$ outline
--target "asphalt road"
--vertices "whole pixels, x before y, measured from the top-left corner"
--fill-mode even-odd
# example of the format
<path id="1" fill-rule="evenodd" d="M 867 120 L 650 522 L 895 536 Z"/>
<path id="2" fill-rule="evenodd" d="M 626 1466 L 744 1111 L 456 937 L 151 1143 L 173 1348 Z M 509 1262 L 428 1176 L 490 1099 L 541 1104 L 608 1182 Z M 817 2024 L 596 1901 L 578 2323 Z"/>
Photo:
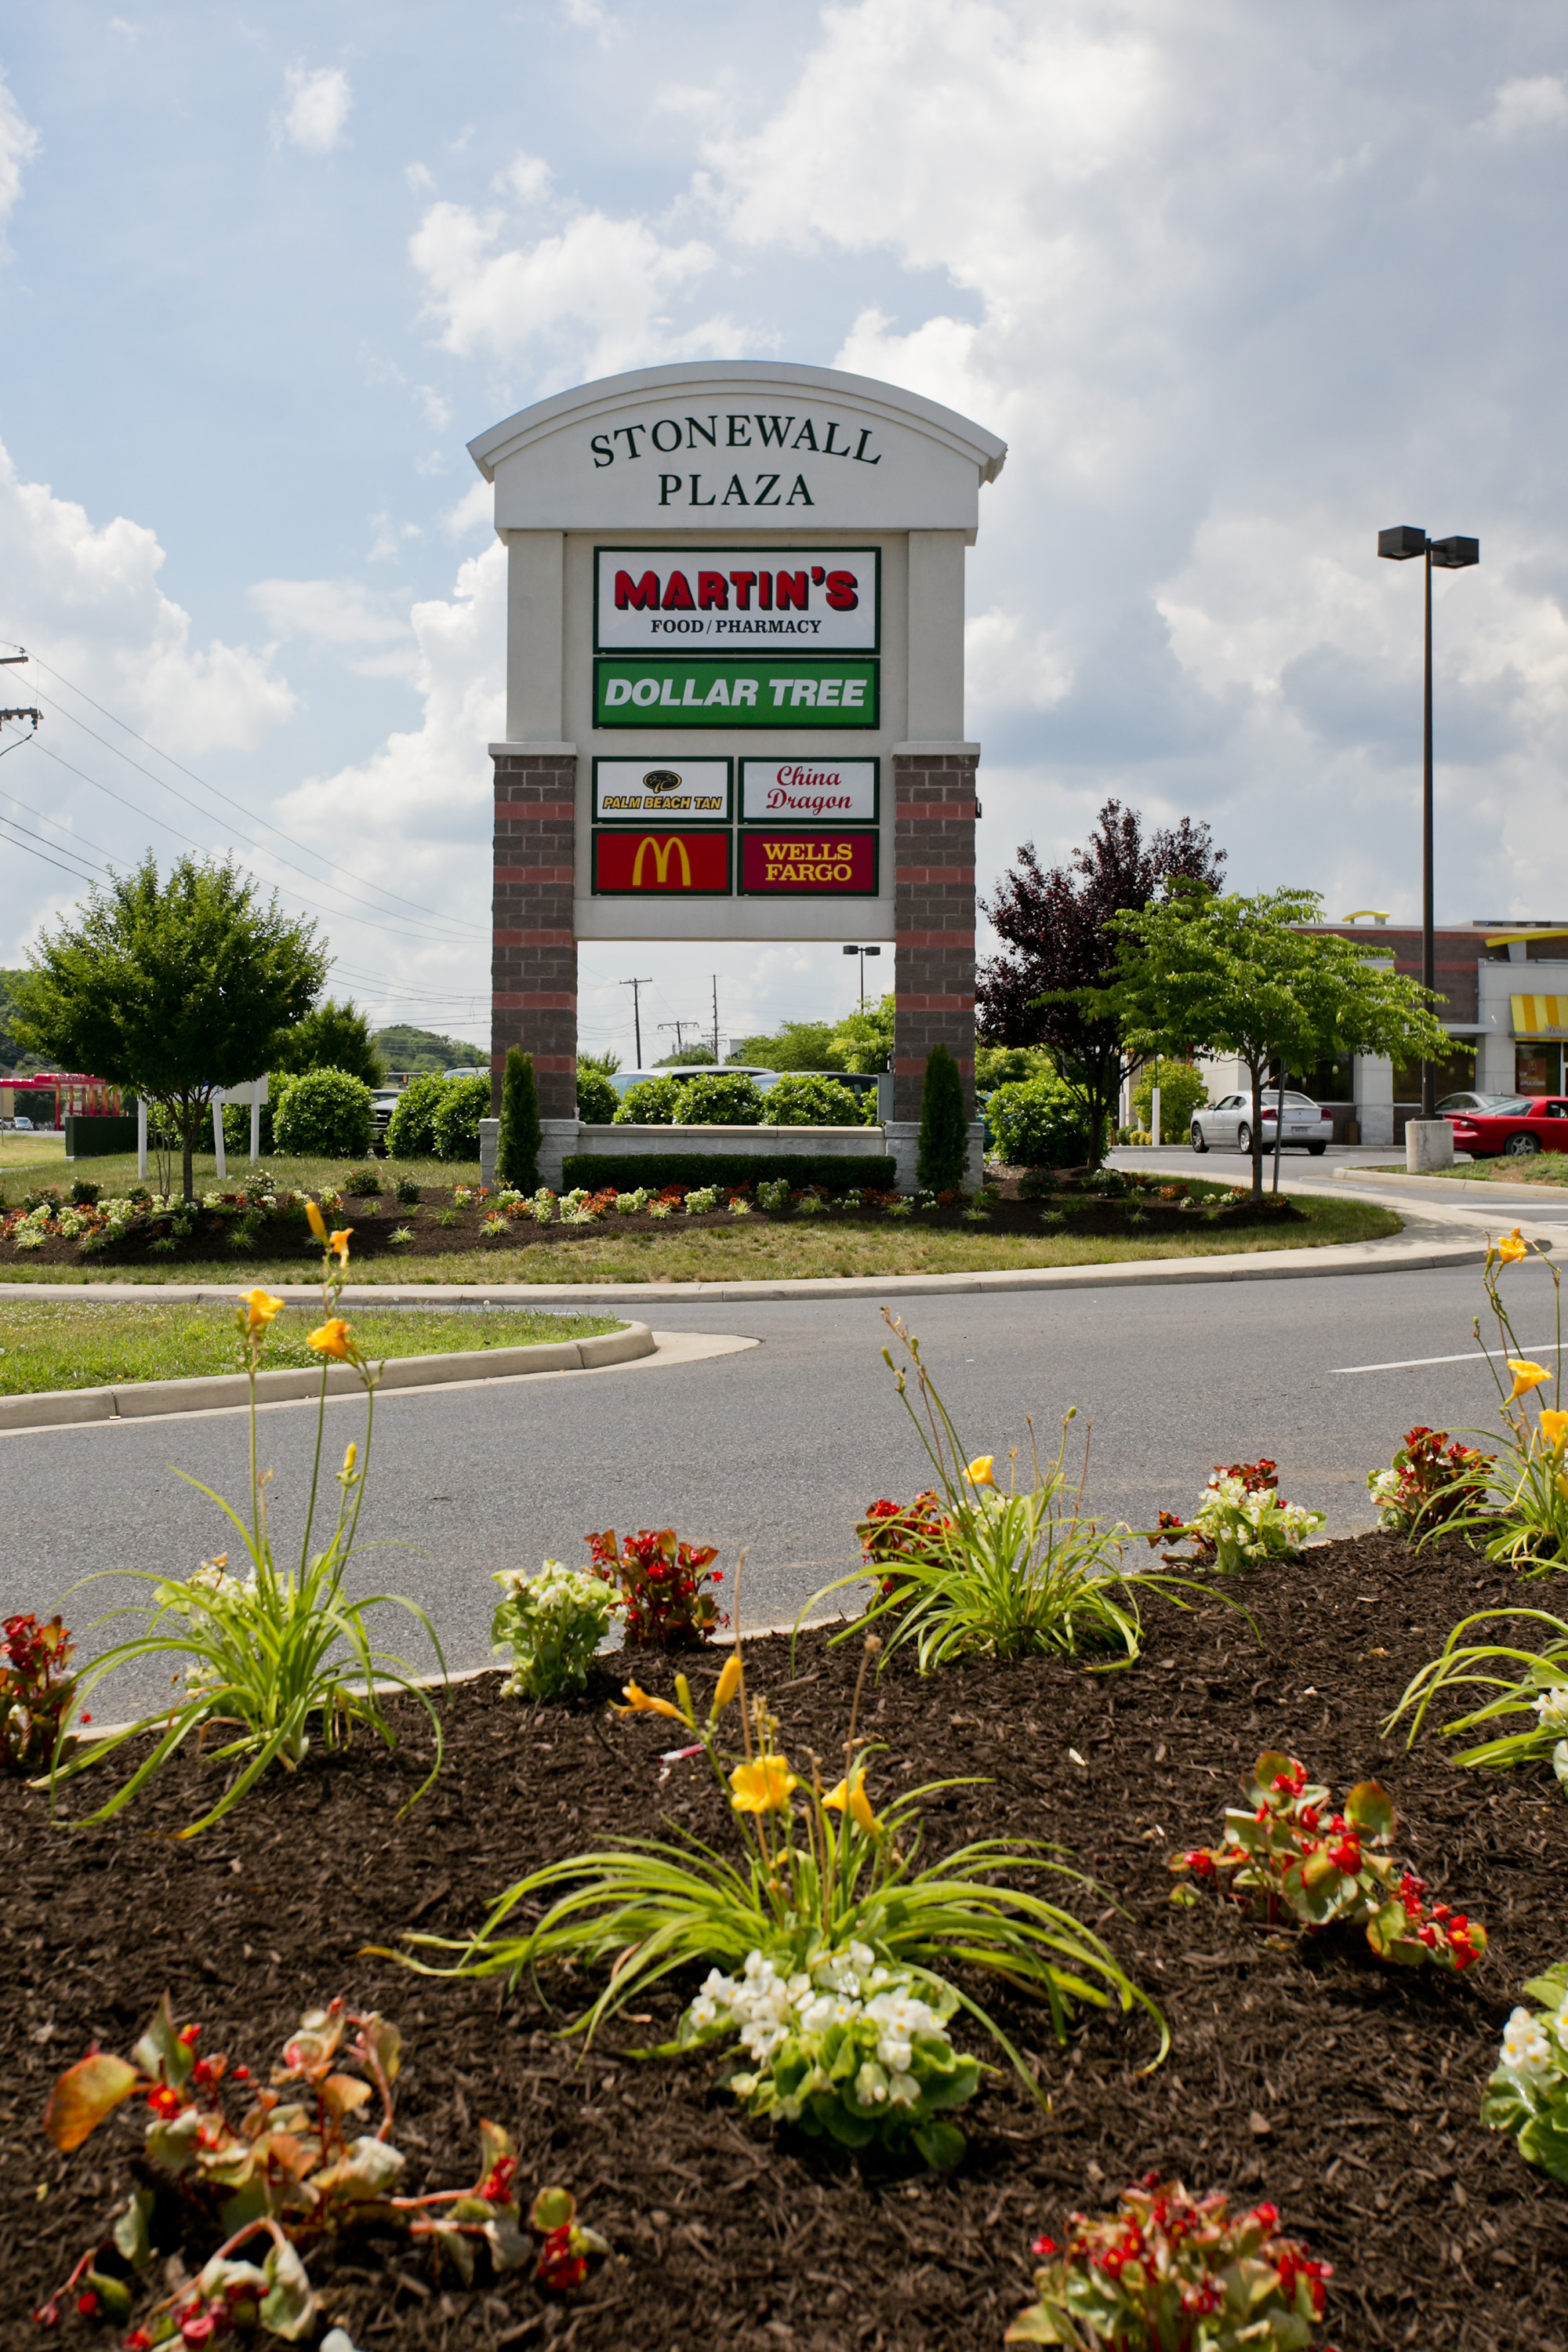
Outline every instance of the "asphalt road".
<path id="1" fill-rule="evenodd" d="M 416 1598 L 437 1621 L 452 1667 L 487 1663 L 494 1569 L 582 1559 L 585 1529 L 667 1525 L 721 1547 L 727 1570 L 746 1546 L 745 1622 L 789 1620 L 820 1585 L 857 1566 L 854 1522 L 879 1496 L 908 1496 L 927 1481 L 924 1457 L 880 1352 L 886 1330 L 873 1301 L 661 1306 L 659 1328 L 744 1333 L 762 1344 L 729 1357 L 679 1366 L 467 1387 L 381 1401 L 363 1534 L 384 1548 L 360 1560 L 357 1585 Z M 1061 1414 L 1075 1404 L 1073 1461 L 1091 1434 L 1086 1501 L 1098 1514 L 1148 1528 L 1161 1508 L 1189 1509 L 1216 1461 L 1274 1455 L 1286 1496 L 1327 1512 L 1331 1533 L 1369 1524 L 1364 1480 L 1413 1423 L 1495 1429 L 1495 1392 L 1470 1328 L 1483 1296 L 1477 1268 L 1163 1288 L 919 1297 L 909 1315 L 966 1446 L 1005 1456 L 1034 1416 L 1043 1451 L 1054 1450 Z M 96 1569 L 182 1575 L 225 1546 L 228 1531 L 212 1504 L 173 1474 L 178 1467 L 239 1501 L 245 1473 L 245 1415 L 227 1412 L 0 1436 L 7 1531 L 0 1561 L 0 1613 L 62 1607 L 73 1626 L 136 1590 L 121 1582 L 65 1597 L 73 1580 Z M 293 1405 L 263 1410 L 259 1430 L 279 1538 L 297 1538 L 314 1412 Z M 1520 1342 L 1539 1351 L 1556 1338 L 1551 1276 L 1533 1264 L 1508 1273 Z M 348 1399 L 328 1405 L 328 1444 L 334 1462 L 363 1417 Z M 424 1636 L 386 1612 L 384 1639 L 426 1666 Z M 126 1680 L 98 1708 L 118 1715 L 153 1702 L 153 1686 Z"/>

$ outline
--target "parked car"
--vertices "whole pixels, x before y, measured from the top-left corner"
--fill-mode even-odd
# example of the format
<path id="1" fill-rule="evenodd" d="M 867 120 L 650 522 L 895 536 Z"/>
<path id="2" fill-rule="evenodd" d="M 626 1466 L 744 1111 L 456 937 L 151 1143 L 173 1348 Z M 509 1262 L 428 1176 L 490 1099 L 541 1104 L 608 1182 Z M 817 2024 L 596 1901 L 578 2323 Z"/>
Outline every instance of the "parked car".
<path id="1" fill-rule="evenodd" d="M 1568 1154 L 1568 1098 L 1515 1097 L 1494 1098 L 1486 1111 L 1464 1111 L 1452 1116 L 1454 1148 L 1479 1158 L 1501 1155 L 1528 1158 L 1544 1150 Z"/>
<path id="2" fill-rule="evenodd" d="M 34 1132 L 34 1123 L 31 1118 L 24 1116 L 17 1116 L 12 1123 L 15 1130 L 18 1132 Z"/>
<path id="3" fill-rule="evenodd" d="M 1436 1105 L 1436 1116 L 1449 1117 L 1468 1111 L 1485 1111 L 1503 1106 L 1513 1097 L 1462 1090 L 1447 1096 Z"/>
<path id="4" fill-rule="evenodd" d="M 1237 1092 L 1194 1113 L 1190 1131 L 1192 1149 L 1200 1154 L 1213 1148 L 1231 1148 L 1249 1156 L 1253 1148 L 1251 1094 Z M 1332 1136 L 1332 1120 L 1310 1097 L 1287 1089 L 1284 1096 L 1284 1124 L 1280 1149 L 1304 1148 L 1313 1156 L 1321 1156 Z M 1278 1096 L 1271 1092 L 1263 1102 L 1261 1140 L 1265 1154 L 1274 1151 Z"/>
<path id="5" fill-rule="evenodd" d="M 401 1089 L 394 1087 L 373 1090 L 372 1107 L 374 1132 L 383 1135 L 386 1132 L 395 1106 L 400 1097 Z"/>

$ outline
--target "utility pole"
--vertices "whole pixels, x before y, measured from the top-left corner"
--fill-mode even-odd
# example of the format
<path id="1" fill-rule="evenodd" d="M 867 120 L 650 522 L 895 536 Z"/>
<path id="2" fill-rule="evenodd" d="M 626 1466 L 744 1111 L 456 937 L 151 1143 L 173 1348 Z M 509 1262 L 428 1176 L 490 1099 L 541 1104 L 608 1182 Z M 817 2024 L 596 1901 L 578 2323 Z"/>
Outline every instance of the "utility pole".
<path id="1" fill-rule="evenodd" d="M 712 977 L 712 1049 L 715 1065 L 719 1063 L 719 1020 L 717 1003 L 717 977 L 715 973 Z"/>
<path id="2" fill-rule="evenodd" d="M 689 1027 L 700 1032 L 701 1024 L 689 1020 L 672 1020 L 658 1024 L 660 1031 L 673 1029 L 676 1033 L 677 1055 L 684 1051 L 683 1031 Z"/>
<path id="3" fill-rule="evenodd" d="M 618 984 L 631 987 L 634 993 L 634 1026 L 636 1041 L 637 1068 L 643 1067 L 640 1036 L 640 986 L 652 984 L 651 978 L 632 978 Z"/>

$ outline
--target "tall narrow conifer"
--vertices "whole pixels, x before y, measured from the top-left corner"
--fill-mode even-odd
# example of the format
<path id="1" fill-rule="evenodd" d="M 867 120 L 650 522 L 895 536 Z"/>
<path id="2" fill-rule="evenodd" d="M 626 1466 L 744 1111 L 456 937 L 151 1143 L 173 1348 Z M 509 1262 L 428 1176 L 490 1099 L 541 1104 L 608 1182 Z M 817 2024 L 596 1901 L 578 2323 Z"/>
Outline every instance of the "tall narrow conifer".
<path id="1" fill-rule="evenodd" d="M 538 1157 L 542 1139 L 532 1057 L 515 1045 L 509 1049 L 504 1070 L 497 1157 L 497 1177 L 500 1182 L 531 1193 L 539 1188 Z"/>

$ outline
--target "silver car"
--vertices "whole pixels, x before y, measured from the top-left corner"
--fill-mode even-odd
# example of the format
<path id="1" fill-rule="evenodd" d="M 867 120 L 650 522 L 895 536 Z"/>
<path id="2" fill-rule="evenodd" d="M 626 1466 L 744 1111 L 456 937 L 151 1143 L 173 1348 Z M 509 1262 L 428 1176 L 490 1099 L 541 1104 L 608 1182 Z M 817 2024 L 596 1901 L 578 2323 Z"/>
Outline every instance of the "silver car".
<path id="1" fill-rule="evenodd" d="M 1252 1100 L 1249 1093 L 1236 1092 L 1193 1114 L 1190 1133 L 1192 1150 L 1202 1154 L 1213 1148 L 1232 1149 L 1250 1157 L 1253 1148 Z M 1304 1149 L 1314 1156 L 1322 1156 L 1332 1135 L 1332 1119 L 1310 1098 L 1287 1088 L 1284 1097 L 1284 1120 L 1280 1149 Z M 1278 1095 L 1270 1090 L 1262 1102 L 1261 1148 L 1267 1156 L 1274 1150 Z"/>

